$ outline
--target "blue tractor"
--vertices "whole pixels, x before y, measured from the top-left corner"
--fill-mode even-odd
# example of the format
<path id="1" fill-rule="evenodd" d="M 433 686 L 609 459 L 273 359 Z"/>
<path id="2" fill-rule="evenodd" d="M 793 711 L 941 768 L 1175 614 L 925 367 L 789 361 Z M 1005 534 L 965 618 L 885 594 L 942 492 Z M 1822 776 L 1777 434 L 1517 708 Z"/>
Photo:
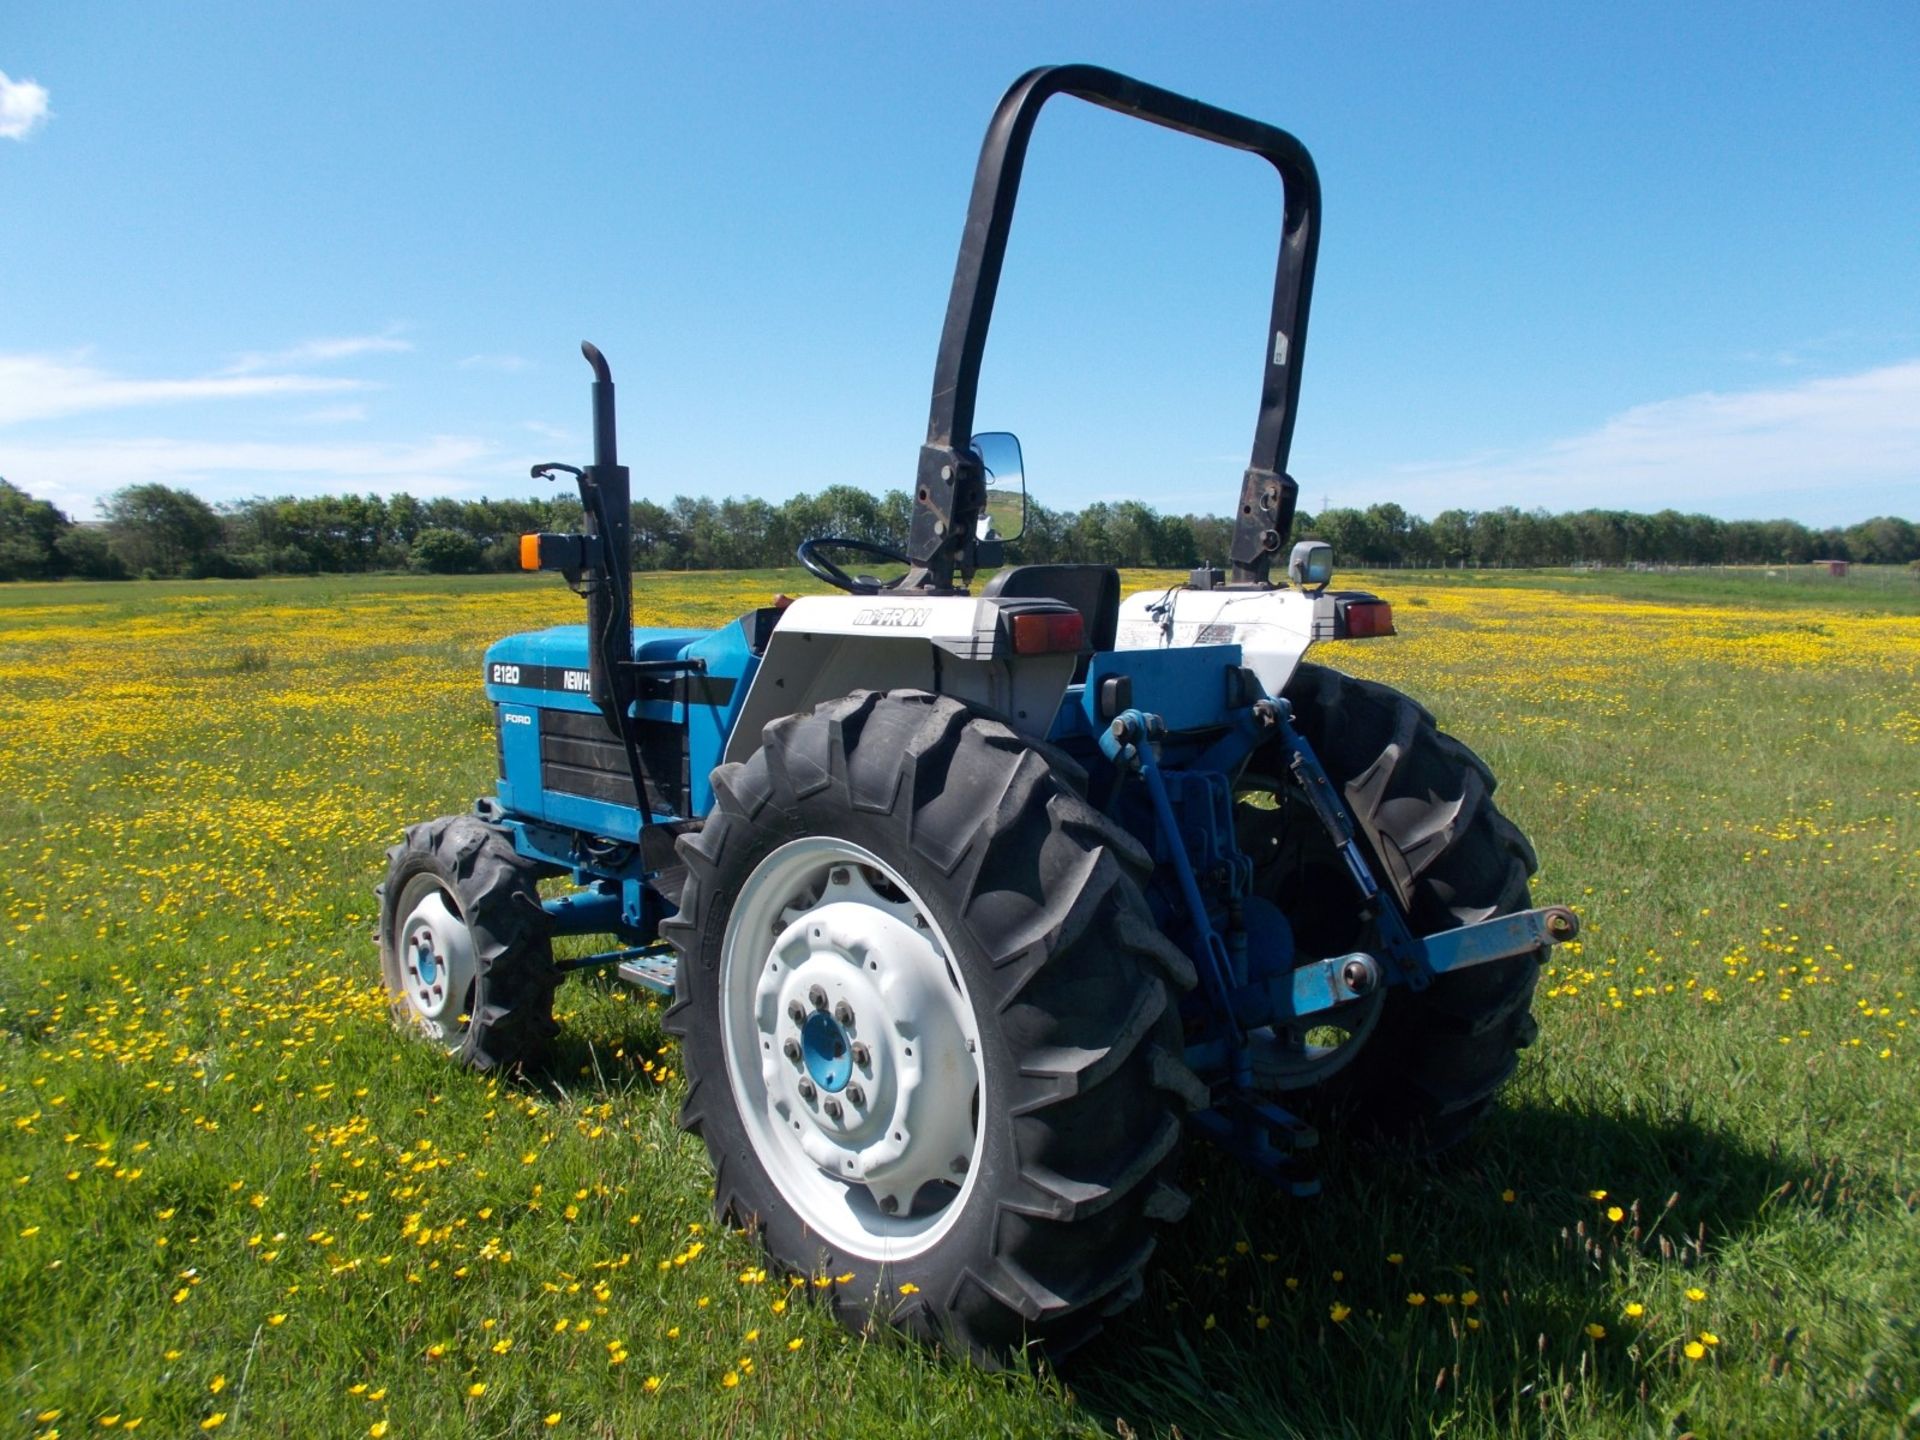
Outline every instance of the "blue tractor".
<path id="1" fill-rule="evenodd" d="M 988 1358 L 1033 1341 L 1069 1347 L 1139 1294 L 1158 1228 L 1183 1216 L 1179 1158 L 1199 1135 L 1301 1194 L 1317 1187 L 1302 1158 L 1324 1116 L 1426 1150 L 1458 1141 L 1487 1108 L 1535 1030 L 1529 1006 L 1542 954 L 1577 931 L 1571 911 L 1528 908 L 1533 849 L 1493 805 L 1489 770 L 1407 696 L 1301 659 L 1313 642 L 1393 633 L 1391 609 L 1373 595 L 1331 590 L 1327 547 L 1287 544 L 1297 486 L 1287 473 L 1321 209 L 1313 161 L 1288 133 L 1095 67 L 1066 65 L 1025 74 L 996 110 L 977 166 L 902 550 L 819 536 L 798 557 L 839 592 L 757 609 L 716 631 L 632 627 L 628 470 L 617 462 L 612 375 L 593 346 L 594 464 L 573 474 L 584 502 L 583 532 L 524 537 L 523 565 L 560 572 L 585 599 L 587 623 L 504 638 L 487 651 L 483 680 L 497 717 L 498 785 L 468 813 L 416 824 L 389 853 L 378 928 L 384 981 L 401 1024 L 477 1069 L 530 1064 L 555 1032 L 551 996 L 565 972 L 597 965 L 672 999 L 666 1023 L 682 1040 L 686 1126 L 708 1145 L 721 1218 L 751 1229 L 787 1272 L 846 1274 L 831 1300 L 849 1324 L 881 1323 Z M 979 367 L 1029 133 L 1045 101 L 1062 94 L 1265 158 L 1281 176 L 1284 216 L 1257 421 L 1227 567 L 1122 602 L 1118 571 L 1101 565 L 1001 565 L 1025 511 L 1017 443 L 971 432 Z M 554 937 L 607 936 L 595 955 L 556 962 Z M 843 568 L 859 555 L 901 572 L 887 581 Z"/>

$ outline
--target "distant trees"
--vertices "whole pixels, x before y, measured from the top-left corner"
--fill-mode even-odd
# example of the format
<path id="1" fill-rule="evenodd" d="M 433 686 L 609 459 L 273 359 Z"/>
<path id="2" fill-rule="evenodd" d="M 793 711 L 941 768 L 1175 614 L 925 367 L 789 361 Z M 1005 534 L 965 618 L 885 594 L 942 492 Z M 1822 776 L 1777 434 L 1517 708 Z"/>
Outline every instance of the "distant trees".
<path id="1" fill-rule="evenodd" d="M 579 528 L 581 504 L 570 494 L 507 500 L 363 496 L 259 497 L 213 508 L 187 491 L 153 483 L 127 487 L 106 499 L 103 524 L 76 524 L 52 505 L 0 479 L 0 579 L 341 573 L 407 569 L 443 573 L 514 569 L 522 532 Z M 1429 521 L 1391 503 L 1296 516 L 1295 538 L 1326 539 L 1346 567 L 1518 567 L 1581 564 L 1801 564 L 1818 557 L 1900 565 L 1920 559 L 1920 526 L 1894 516 L 1818 531 L 1790 520 L 1728 521 L 1666 509 L 1652 515 L 1593 509 L 1554 515 L 1539 509 L 1445 510 Z M 633 561 L 641 569 L 765 568 L 788 565 L 801 539 L 832 535 L 898 546 L 907 533 L 912 501 L 905 491 L 872 492 L 839 484 L 776 504 L 759 498 L 639 500 L 632 505 Z M 1233 522 L 1221 516 L 1163 514 L 1130 499 L 1066 511 L 1030 501 L 1026 529 L 1012 554 L 1028 562 L 1085 560 L 1176 569 L 1226 562 Z"/>
<path id="2" fill-rule="evenodd" d="M 1920 530 L 1906 520 L 1881 516 L 1856 525 L 1816 531 L 1791 520 L 1729 521 L 1667 509 L 1652 515 L 1596 509 L 1557 514 L 1508 506 L 1476 512 L 1450 508 L 1428 521 L 1408 516 L 1390 503 L 1365 510 L 1333 509 L 1296 523 L 1298 537 L 1327 539 L 1342 560 L 1371 565 L 1437 567 L 1521 567 L 1583 564 L 1606 565 L 1802 564 L 1817 557 L 1895 564 L 1920 556 Z"/>
<path id="3" fill-rule="evenodd" d="M 108 497 L 102 508 L 109 548 L 114 556 L 133 573 L 148 576 L 202 575 L 215 571 L 214 558 L 222 554 L 223 525 L 214 509 L 191 493 L 156 483 L 129 486 Z"/>
<path id="4" fill-rule="evenodd" d="M 67 517 L 49 502 L 35 498 L 5 480 L 0 478 L 0 579 L 37 579 L 60 573 L 61 566 L 57 548 L 60 536 L 72 526 Z"/>
<path id="5" fill-rule="evenodd" d="M 475 538 L 458 530 L 444 527 L 428 527 L 416 535 L 410 548 L 408 557 L 410 567 L 427 572 L 443 574 L 471 572 L 480 569 L 484 552 Z"/>

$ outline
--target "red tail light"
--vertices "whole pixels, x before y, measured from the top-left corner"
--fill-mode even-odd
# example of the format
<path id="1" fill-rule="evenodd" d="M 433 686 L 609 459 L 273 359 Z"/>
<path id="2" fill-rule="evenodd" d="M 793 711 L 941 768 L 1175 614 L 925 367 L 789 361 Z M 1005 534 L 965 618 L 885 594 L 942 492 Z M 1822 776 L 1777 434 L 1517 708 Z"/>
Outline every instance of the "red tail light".
<path id="1" fill-rule="evenodd" d="M 1084 635 L 1084 619 L 1078 612 L 1017 614 L 1011 618 L 1012 649 L 1018 655 L 1078 653 L 1082 647 Z"/>
<path id="2" fill-rule="evenodd" d="M 1347 638 L 1367 638 L 1396 635 L 1390 603 L 1382 601 L 1348 603 L 1344 610 L 1345 632 Z"/>

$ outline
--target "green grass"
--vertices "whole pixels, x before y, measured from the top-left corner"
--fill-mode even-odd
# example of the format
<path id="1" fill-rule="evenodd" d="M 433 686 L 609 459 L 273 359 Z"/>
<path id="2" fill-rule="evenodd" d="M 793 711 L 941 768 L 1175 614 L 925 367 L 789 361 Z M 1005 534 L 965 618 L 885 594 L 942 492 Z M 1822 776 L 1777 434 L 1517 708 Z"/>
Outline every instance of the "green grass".
<path id="1" fill-rule="evenodd" d="M 1915 1164 L 1916 961 L 1910 934 L 1920 866 L 1920 609 L 1898 583 L 1769 590 L 1763 577 L 1400 573 L 1359 578 L 1395 600 L 1401 639 L 1328 648 L 1317 657 L 1407 688 L 1488 759 L 1543 861 L 1536 896 L 1579 906 L 1586 933 L 1542 981 L 1540 1041 L 1473 1147 L 1435 1168 L 1324 1146 L 1322 1198 L 1290 1203 L 1197 1145 L 1187 1166 L 1195 1209 L 1161 1249 L 1144 1300 L 1069 1364 L 991 1375 L 887 1339 L 849 1336 L 762 1262 L 748 1240 L 713 1229 L 704 1154 L 674 1127 L 678 1061 L 648 1000 L 579 981 L 561 993 L 564 1043 L 532 1084 L 458 1074 L 387 1028 L 369 929 L 382 852 L 406 822 L 461 808 L 491 782 L 493 746 L 478 653 L 498 633 L 577 618 L 577 601 L 546 581 L 509 577 L 18 587 L 0 591 L 0 935 L 0 1344 L 6 1433 L 194 1435 L 216 1414 L 221 1435 L 388 1435 L 927 1434 L 1830 1436 L 1920 1434 L 1920 1167 Z M 643 623 L 718 623 L 797 575 L 642 577 Z"/>
<path id="2" fill-rule="evenodd" d="M 1920 614 L 1920 569 L 1911 566 L 1856 565 L 1842 578 L 1808 566 L 1737 566 L 1651 571 L 1608 569 L 1398 571 L 1375 577 L 1390 587 L 1417 577 L 1422 584 L 1455 587 L 1498 587 L 1518 582 L 1567 594 L 1603 595 L 1631 599 L 1716 605 L 1734 603 L 1760 608 L 1809 607 L 1864 613 Z"/>

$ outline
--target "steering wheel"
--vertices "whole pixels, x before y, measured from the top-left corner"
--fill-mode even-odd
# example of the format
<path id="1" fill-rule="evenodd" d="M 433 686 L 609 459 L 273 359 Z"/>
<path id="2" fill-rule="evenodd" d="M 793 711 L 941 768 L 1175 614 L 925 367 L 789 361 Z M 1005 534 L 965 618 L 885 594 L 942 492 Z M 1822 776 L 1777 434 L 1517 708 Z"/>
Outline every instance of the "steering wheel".
<path id="1" fill-rule="evenodd" d="M 796 558 L 810 574 L 849 593 L 867 595 L 878 593 L 891 585 L 866 576 L 853 576 L 819 552 L 824 548 L 843 549 L 910 568 L 912 563 L 909 557 L 890 547 L 857 539 L 837 537 L 811 537 L 802 541 L 796 549 Z"/>

